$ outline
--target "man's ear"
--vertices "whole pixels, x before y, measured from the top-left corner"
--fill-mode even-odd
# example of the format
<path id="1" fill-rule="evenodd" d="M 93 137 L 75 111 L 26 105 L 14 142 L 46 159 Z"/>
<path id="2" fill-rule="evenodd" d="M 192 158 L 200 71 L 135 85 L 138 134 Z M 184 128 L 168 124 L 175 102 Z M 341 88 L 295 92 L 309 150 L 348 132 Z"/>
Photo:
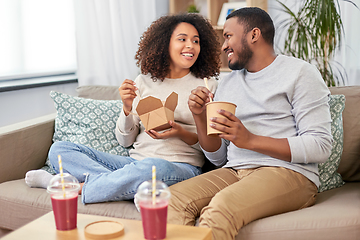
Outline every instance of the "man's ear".
<path id="1" fill-rule="evenodd" d="M 260 38 L 261 34 L 261 32 L 259 28 L 253 28 L 251 31 L 251 43 L 255 43 Z"/>

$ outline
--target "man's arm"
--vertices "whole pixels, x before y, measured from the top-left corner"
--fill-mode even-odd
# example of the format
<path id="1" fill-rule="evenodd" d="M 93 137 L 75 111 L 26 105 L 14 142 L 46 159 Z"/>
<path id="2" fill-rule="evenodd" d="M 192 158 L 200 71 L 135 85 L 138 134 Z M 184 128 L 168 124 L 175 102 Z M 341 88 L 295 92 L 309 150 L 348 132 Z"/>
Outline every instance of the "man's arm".
<path id="1" fill-rule="evenodd" d="M 240 120 L 230 112 L 222 110 L 218 110 L 220 114 L 227 118 L 212 118 L 211 121 L 212 121 L 211 126 L 216 129 L 223 132 L 219 137 L 231 141 L 235 145 L 240 148 L 246 149 L 261 153 L 278 159 L 290 162 L 291 160 L 291 152 L 289 144 L 287 138 L 275 138 L 263 136 L 256 135 L 247 130 Z"/>
<path id="2" fill-rule="evenodd" d="M 203 87 L 198 87 L 191 92 L 188 103 L 189 108 L 193 115 L 197 130 L 199 143 L 204 150 L 208 152 L 215 152 L 220 148 L 221 144 L 221 140 L 218 136 L 211 137 L 207 136 L 207 124 L 205 106 L 206 103 L 209 102 L 209 96 L 212 96 L 212 94 L 207 88 Z"/>

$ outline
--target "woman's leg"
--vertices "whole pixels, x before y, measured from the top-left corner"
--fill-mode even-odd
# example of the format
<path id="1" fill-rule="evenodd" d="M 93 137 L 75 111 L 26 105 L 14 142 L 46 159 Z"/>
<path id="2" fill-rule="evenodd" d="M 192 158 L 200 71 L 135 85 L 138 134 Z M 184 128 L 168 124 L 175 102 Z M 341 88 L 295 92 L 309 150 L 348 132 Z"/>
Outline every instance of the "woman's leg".
<path id="1" fill-rule="evenodd" d="M 155 165 L 157 170 L 157 179 L 162 181 L 169 185 L 179 182 L 198 175 L 201 173 L 201 169 L 197 167 L 184 163 L 173 163 L 162 159 L 150 158 L 139 161 L 133 159 L 129 157 L 125 157 L 101 152 L 85 146 L 68 142 L 55 142 L 50 150 L 49 157 L 55 171 L 59 172 L 57 156 L 61 154 L 64 171 L 69 173 L 77 178 L 81 182 L 85 182 L 82 191 L 82 199 L 83 203 L 89 203 L 126 200 L 134 198 L 137 188 L 143 181 L 150 180 L 152 176 L 152 166 Z"/>
<path id="2" fill-rule="evenodd" d="M 260 167 L 260 168 L 245 170 L 238 170 L 238 175 L 240 180 L 222 190 L 214 196 L 207 207 L 203 208 L 200 219 L 200 227 L 208 227 L 212 229 L 213 239 L 217 240 L 234 239 L 241 227 L 255 220 L 265 217 L 296 210 L 310 206 L 315 203 L 317 192 L 317 187 L 304 176 L 291 170 L 278 167 Z"/>
<path id="3" fill-rule="evenodd" d="M 90 203 L 110 201 L 116 201 L 133 199 L 139 185 L 144 181 L 151 180 L 152 176 L 152 166 L 156 165 L 156 179 L 164 182 L 169 186 L 175 183 L 191 178 L 200 174 L 201 172 L 200 168 L 184 163 L 174 163 L 162 159 L 152 158 L 147 158 L 140 161 L 134 161 L 128 164 L 123 167 L 111 172 L 105 172 L 101 174 L 90 174 L 86 177 L 82 192 L 82 199 L 83 203 Z"/>
<path id="4" fill-rule="evenodd" d="M 194 225 L 195 221 L 203 207 L 207 206 L 210 201 L 215 194 L 224 188 L 238 181 L 238 178 L 235 171 L 229 168 L 223 168 L 211 171 L 190 179 L 176 184 L 170 187 L 172 196 L 171 197 L 168 209 L 168 223 L 183 225 Z"/>
<path id="5" fill-rule="evenodd" d="M 52 145 L 49 152 L 49 159 L 55 172 L 59 173 L 58 155 L 61 155 L 64 172 L 67 172 L 76 177 L 80 182 L 84 182 L 86 174 L 98 174 L 106 172 L 111 172 L 135 160 L 130 158 L 102 152 L 93 149 L 83 145 L 64 141 L 60 142 L 57 142 Z M 26 173 L 25 182 L 31 187 L 37 187 L 46 188 L 53 175 L 43 170 L 33 170 Z"/>
<path id="6" fill-rule="evenodd" d="M 60 155 L 62 159 L 62 163 L 64 171 L 76 177 L 80 182 L 84 182 L 87 174 L 95 175 L 105 173 L 109 173 L 121 168 L 135 160 L 128 157 L 121 156 L 98 151 L 86 146 L 64 141 L 59 142 L 55 142 L 51 147 L 49 153 L 49 159 L 55 171 L 59 174 L 58 155 Z"/>

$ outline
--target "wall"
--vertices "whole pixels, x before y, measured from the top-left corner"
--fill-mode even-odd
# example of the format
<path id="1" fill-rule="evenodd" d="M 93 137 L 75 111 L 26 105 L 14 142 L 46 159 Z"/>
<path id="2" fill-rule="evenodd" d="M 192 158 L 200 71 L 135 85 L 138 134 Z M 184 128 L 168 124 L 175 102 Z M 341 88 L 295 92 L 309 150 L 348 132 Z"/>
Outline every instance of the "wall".
<path id="1" fill-rule="evenodd" d="M 77 96 L 76 90 L 75 90 L 78 85 L 77 83 L 72 83 L 70 84 L 64 84 L 42 87 L 28 89 L 15 91 L 3 92 L 0 93 L 0 127 L 34 118 L 56 112 L 54 106 L 53 102 L 48 93 L 52 90 L 61 92 L 69 94 L 75 96 Z M 165 15 L 168 11 L 169 6 L 168 4 L 168 0 L 156 0 L 156 13 L 158 17 Z"/>
<path id="2" fill-rule="evenodd" d="M 52 90 L 58 91 L 76 96 L 76 91 L 77 83 L 72 83 L 70 84 L 66 84 L 22 90 L 6 92 L 0 92 L 0 127 L 48 114 L 55 112 L 54 104 L 48 94 Z M 276 0 L 268 0 L 268 11 L 275 23 L 282 20 L 278 10 L 280 5 Z M 158 15 L 160 16 L 164 14 L 168 8 L 168 0 L 159 0 L 156 7 Z M 282 2 L 293 8 L 296 8 L 296 1 L 292 0 L 282 0 Z M 206 10 L 206 0 L 196 0 L 202 10 Z M 282 40 L 281 38 L 277 40 L 277 48 L 282 48 Z M 225 76 L 228 73 L 222 73 L 221 77 Z M 353 83 L 349 85 L 354 85 L 357 83 Z"/>
<path id="3" fill-rule="evenodd" d="M 75 96 L 77 95 L 76 91 L 77 83 L 70 83 L 68 84 L 64 84 L 42 87 L 32 88 L 28 89 L 5 92 L 0 92 L 0 127 L 34 118 L 49 114 L 56 112 L 53 102 L 48 93 L 52 90 L 61 92 L 69 94 Z"/>

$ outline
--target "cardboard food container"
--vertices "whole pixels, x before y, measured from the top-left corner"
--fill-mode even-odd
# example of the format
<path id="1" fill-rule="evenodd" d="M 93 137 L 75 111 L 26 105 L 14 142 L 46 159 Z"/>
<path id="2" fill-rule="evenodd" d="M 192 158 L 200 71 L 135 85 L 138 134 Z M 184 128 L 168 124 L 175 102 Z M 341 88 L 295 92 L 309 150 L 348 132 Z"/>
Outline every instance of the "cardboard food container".
<path id="1" fill-rule="evenodd" d="M 141 99 L 138 104 L 136 110 L 144 126 L 147 131 L 151 130 L 160 131 L 164 130 L 171 127 L 168 121 L 174 121 L 174 111 L 177 105 L 178 101 L 178 93 L 172 92 L 167 98 L 164 102 L 157 98 L 151 96 Z"/>

